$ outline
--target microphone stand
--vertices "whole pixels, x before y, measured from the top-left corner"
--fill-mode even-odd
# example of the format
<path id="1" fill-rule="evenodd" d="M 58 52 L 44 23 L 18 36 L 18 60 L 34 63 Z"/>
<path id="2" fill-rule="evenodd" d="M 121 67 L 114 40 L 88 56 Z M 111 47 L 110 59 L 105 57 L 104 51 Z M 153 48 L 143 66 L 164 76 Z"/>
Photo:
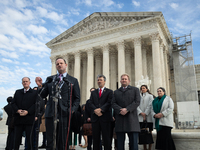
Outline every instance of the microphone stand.
<path id="1" fill-rule="evenodd" d="M 55 82 L 55 78 L 53 81 L 52 88 L 52 95 L 55 95 L 53 96 L 52 97 L 54 104 L 54 109 L 53 107 L 54 111 L 54 118 L 53 116 L 54 125 L 53 140 L 53 150 L 56 150 L 56 136 L 57 132 L 56 134 L 57 130 L 57 116 L 58 110 L 57 112 L 58 101 L 62 98 L 60 92 L 61 94 L 61 89 L 59 85 L 57 84 L 60 82 L 56 81 L 58 82 Z M 54 91 L 54 86 L 56 86 L 55 89 L 55 94 Z M 55 77 L 56 79 L 56 76 Z"/>

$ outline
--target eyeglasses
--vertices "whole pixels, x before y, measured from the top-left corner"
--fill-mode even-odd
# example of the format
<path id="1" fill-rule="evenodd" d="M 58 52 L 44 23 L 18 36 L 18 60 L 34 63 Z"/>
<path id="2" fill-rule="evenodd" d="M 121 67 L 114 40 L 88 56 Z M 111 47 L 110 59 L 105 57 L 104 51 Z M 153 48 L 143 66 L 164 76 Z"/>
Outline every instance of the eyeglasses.
<path id="1" fill-rule="evenodd" d="M 160 90 L 158 91 L 156 92 L 163 92 Z"/>

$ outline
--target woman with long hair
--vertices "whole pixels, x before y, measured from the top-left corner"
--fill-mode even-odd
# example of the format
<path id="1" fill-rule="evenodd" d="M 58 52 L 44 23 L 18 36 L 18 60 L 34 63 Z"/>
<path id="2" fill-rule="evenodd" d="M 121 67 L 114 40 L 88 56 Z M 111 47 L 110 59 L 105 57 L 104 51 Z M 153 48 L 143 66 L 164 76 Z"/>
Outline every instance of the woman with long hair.
<path id="1" fill-rule="evenodd" d="M 141 100 L 140 104 L 137 109 L 139 122 L 140 122 L 140 127 L 141 129 L 145 128 L 146 123 L 147 125 L 147 127 L 151 133 L 153 129 L 153 123 L 151 113 L 152 102 L 154 98 L 152 94 L 150 92 L 147 86 L 148 85 L 142 85 L 140 88 Z M 143 146 L 144 150 L 147 150 L 147 144 L 143 144 Z M 149 147 L 148 150 L 151 150 L 152 144 L 153 143 L 149 143 Z"/>

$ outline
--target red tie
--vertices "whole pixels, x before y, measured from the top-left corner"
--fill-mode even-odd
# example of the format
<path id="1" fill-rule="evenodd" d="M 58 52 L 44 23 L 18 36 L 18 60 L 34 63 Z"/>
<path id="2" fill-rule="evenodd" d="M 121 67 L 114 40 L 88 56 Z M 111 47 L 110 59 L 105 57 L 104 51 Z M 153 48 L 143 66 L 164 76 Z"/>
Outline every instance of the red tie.
<path id="1" fill-rule="evenodd" d="M 100 87 L 99 98 L 100 98 L 102 93 L 102 89 Z"/>

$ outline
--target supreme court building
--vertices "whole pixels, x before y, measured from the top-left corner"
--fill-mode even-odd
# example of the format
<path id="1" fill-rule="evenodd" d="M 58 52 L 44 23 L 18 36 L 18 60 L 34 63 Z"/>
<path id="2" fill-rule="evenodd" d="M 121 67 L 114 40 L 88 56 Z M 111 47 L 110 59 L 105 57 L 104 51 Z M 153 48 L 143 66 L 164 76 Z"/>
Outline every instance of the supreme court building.
<path id="1" fill-rule="evenodd" d="M 98 74 L 102 74 L 106 76 L 106 87 L 115 90 L 121 86 L 120 81 L 120 76 L 125 73 L 129 73 L 131 80 L 131 85 L 139 87 L 142 84 L 148 84 L 152 93 L 157 94 L 156 91 L 159 86 L 165 87 L 168 95 L 170 95 L 170 81 L 169 58 L 169 54 L 172 43 L 172 39 L 164 18 L 162 12 L 97 12 L 99 13 L 94 13 L 67 30 L 46 44 L 51 50 L 52 74 L 56 74 L 55 59 L 58 57 L 62 57 L 66 59 L 68 65 L 67 72 L 78 79 L 81 91 L 81 103 L 84 104 L 90 95 L 89 89 L 93 87 L 97 88 L 97 80 L 96 78 Z"/>

